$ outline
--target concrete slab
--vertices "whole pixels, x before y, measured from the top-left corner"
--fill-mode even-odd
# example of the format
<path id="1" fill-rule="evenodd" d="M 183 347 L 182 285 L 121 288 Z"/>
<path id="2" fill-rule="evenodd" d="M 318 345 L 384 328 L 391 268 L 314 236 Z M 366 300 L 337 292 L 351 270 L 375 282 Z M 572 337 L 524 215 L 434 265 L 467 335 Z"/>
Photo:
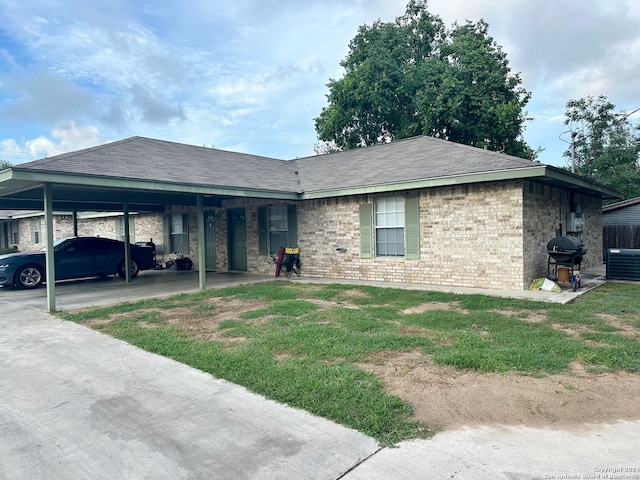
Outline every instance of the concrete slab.
<path id="1" fill-rule="evenodd" d="M 433 439 L 403 442 L 396 448 L 388 448 L 380 451 L 345 476 L 342 480 L 405 480 L 428 479 L 487 480 L 598 479 L 640 479 L 640 456 L 637 449 L 640 444 L 640 422 L 625 422 L 603 425 L 588 425 L 583 428 L 570 430 L 541 429 L 522 427 L 487 427 L 467 428 L 437 434 Z"/>
<path id="2" fill-rule="evenodd" d="M 128 283 L 117 277 L 82 279 L 56 282 L 56 310 L 70 310 L 109 305 L 142 299 L 155 298 L 182 293 L 199 291 L 198 271 L 153 270 L 142 272 Z M 43 310 L 47 310 L 47 293 L 44 287 L 32 290 L 23 290 L 12 288 L 0 287 L 0 300 L 5 299 L 18 302 L 25 306 Z M 274 280 L 273 276 L 258 275 L 243 273 L 224 273 L 208 272 L 206 278 L 207 288 L 214 288 Z"/>
<path id="3" fill-rule="evenodd" d="M 0 479 L 58 480 L 99 479 L 336 479 L 379 449 L 377 443 L 369 437 L 326 420 L 263 398 L 235 385 L 160 356 L 151 354 L 74 323 L 61 321 L 37 309 L 0 298 Z"/>
<path id="4" fill-rule="evenodd" d="M 539 290 L 510 290 L 462 287 L 454 285 L 436 285 L 369 281 L 303 277 L 291 277 L 292 281 L 311 283 L 336 283 L 417 290 L 423 290 L 454 293 L 472 295 L 476 294 L 507 298 L 511 298 L 545 302 L 566 304 L 571 302 L 581 295 L 598 287 L 606 282 L 605 265 L 600 265 L 582 272 L 581 285 L 574 293 L 569 283 L 560 283 L 561 293 Z"/>

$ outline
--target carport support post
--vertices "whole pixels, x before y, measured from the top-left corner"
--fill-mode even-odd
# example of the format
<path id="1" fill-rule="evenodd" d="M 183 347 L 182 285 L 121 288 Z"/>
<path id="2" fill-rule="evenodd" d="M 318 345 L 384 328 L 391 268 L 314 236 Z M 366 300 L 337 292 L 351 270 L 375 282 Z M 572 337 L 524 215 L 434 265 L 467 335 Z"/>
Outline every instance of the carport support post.
<path id="1" fill-rule="evenodd" d="M 128 203 L 123 204 L 124 221 L 124 225 L 125 255 L 124 259 L 125 271 L 125 279 L 126 283 L 129 283 L 131 279 L 129 266 L 131 261 L 130 254 L 130 237 L 129 214 L 129 208 Z"/>
<path id="2" fill-rule="evenodd" d="M 204 198 L 202 194 L 198 194 L 197 197 L 197 230 L 198 252 L 199 274 L 199 290 L 206 290 L 206 262 L 205 235 L 204 212 Z"/>
<path id="3" fill-rule="evenodd" d="M 53 212 L 52 189 L 51 184 L 45 182 L 44 187 L 44 208 L 46 231 L 46 250 L 45 254 L 46 276 L 45 278 L 47 290 L 47 308 L 50 313 L 54 313 L 56 308 L 55 301 L 55 272 L 54 251 L 53 242 L 54 238 L 53 225 Z"/>
<path id="4" fill-rule="evenodd" d="M 78 213 L 77 209 L 74 209 L 73 212 L 73 236 L 77 237 L 78 235 Z"/>

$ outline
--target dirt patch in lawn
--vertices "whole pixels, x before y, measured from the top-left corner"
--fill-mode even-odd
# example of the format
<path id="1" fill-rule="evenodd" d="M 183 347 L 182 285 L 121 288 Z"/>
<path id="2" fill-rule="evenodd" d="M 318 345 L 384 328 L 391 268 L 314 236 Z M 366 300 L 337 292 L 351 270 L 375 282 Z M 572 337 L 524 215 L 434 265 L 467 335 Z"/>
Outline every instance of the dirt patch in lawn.
<path id="1" fill-rule="evenodd" d="M 535 427 L 576 427 L 586 424 L 614 422 L 618 420 L 640 420 L 640 375 L 625 372 L 597 374 L 589 373 L 579 364 L 574 364 L 570 374 L 536 378 L 514 374 L 479 373 L 435 365 L 429 358 L 417 352 L 390 355 L 378 362 L 358 365 L 363 369 L 373 372 L 381 379 L 389 393 L 396 395 L 413 405 L 416 418 L 434 428 L 449 429 L 465 426 L 490 425 L 523 425 Z"/>

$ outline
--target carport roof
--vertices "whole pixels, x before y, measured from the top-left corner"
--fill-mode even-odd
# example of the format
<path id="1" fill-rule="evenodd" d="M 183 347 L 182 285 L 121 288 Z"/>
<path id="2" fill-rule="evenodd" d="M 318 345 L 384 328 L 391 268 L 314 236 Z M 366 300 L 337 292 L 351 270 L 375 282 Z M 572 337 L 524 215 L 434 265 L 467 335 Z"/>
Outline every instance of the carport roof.
<path id="1" fill-rule="evenodd" d="M 294 200 L 369 193 L 513 179 L 526 179 L 605 198 L 623 198 L 618 191 L 555 167 L 511 156 L 430 137 L 420 136 L 389 143 L 321 156 L 314 156 L 289 161 L 141 137 L 136 137 L 18 165 L 0 173 L 0 209 L 42 209 L 42 185 L 51 183 L 55 209 L 100 210 L 120 210 L 125 202 L 131 210 L 148 211 L 162 211 L 166 204 L 194 205 L 198 194 L 203 195 L 205 207 L 219 206 L 223 198 L 246 197 Z"/>

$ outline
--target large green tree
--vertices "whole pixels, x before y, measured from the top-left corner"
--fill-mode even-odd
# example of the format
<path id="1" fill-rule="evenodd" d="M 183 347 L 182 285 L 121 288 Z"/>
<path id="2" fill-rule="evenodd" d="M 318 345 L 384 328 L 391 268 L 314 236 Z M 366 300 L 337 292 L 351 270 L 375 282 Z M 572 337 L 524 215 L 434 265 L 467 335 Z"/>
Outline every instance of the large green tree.
<path id="1" fill-rule="evenodd" d="M 535 153 L 523 140 L 524 123 L 529 119 L 524 109 L 531 95 L 523 87 L 519 75 L 511 72 L 505 53 L 488 33 L 488 24 L 484 21 L 455 24 L 448 31 L 439 16 L 429 13 L 426 0 L 410 0 L 404 15 L 391 22 L 378 22 L 360 27 L 350 43 L 348 56 L 340 63 L 345 70 L 343 78 L 329 80 L 328 104 L 314 121 L 319 139 L 341 149 L 348 149 L 423 134 L 527 158 L 535 158 Z"/>
<path id="2" fill-rule="evenodd" d="M 570 146 L 564 154 L 568 159 L 569 166 L 573 165 L 576 173 L 601 183 L 609 185 L 624 192 L 626 198 L 640 197 L 640 125 L 633 125 L 626 113 L 615 112 L 616 106 L 604 96 L 594 97 L 590 96 L 585 98 L 567 101 L 565 117 L 565 124 L 569 126 L 573 141 L 573 156 Z"/>

